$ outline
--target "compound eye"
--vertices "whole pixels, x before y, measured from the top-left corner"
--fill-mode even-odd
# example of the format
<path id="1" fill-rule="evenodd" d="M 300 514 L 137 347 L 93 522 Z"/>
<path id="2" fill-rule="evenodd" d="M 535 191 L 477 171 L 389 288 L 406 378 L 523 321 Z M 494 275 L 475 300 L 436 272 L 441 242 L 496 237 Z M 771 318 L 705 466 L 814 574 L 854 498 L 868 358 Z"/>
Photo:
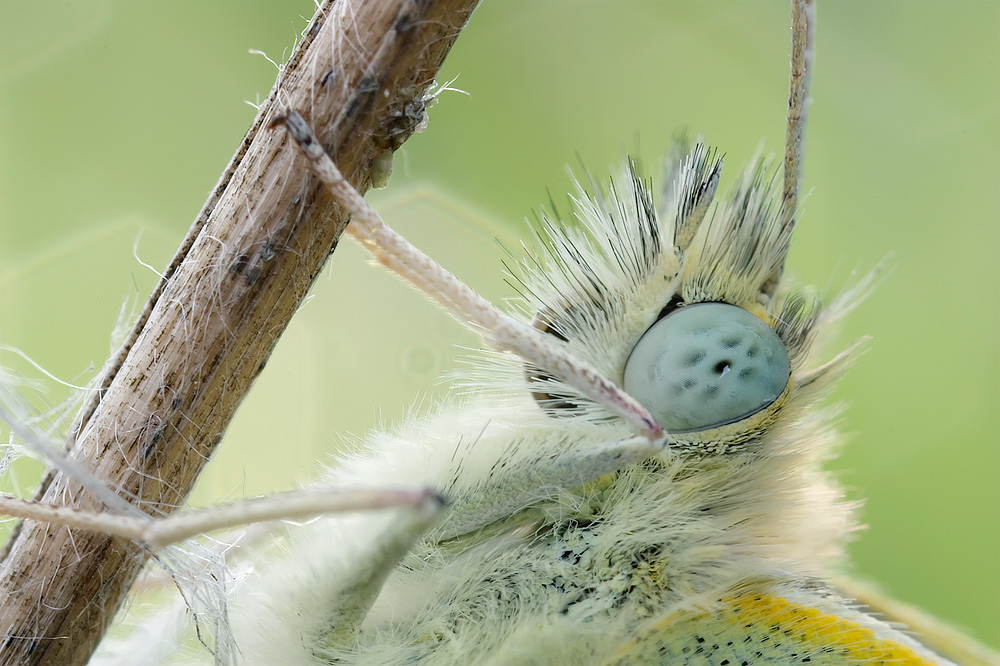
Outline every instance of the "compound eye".
<path id="1" fill-rule="evenodd" d="M 626 362 L 624 374 L 624 389 L 646 407 L 666 431 L 679 433 L 706 430 L 739 421 L 760 411 L 774 402 L 784 390 L 790 375 L 790 365 L 786 348 L 776 333 L 760 319 L 742 308 L 726 303 L 702 303 L 679 309 L 656 322 L 640 339 Z"/>

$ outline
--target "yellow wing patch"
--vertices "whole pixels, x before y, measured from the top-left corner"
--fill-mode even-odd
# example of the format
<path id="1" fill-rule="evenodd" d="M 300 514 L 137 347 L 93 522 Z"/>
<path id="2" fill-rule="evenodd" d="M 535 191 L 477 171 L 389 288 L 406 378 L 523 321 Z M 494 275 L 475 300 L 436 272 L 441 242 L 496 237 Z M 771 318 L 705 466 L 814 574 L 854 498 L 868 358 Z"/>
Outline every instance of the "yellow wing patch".
<path id="1" fill-rule="evenodd" d="M 927 666 L 948 663 L 933 658 L 900 632 L 878 621 L 841 605 L 846 615 L 857 614 L 858 620 L 774 595 L 745 593 L 722 599 L 717 610 L 705 612 L 687 610 L 675 612 L 640 629 L 635 638 L 624 644 L 606 666 L 618 666 L 648 664 L 683 664 L 691 666 L 746 666 L 758 664 L 807 664 L 817 666 L 853 664 L 905 666 Z"/>

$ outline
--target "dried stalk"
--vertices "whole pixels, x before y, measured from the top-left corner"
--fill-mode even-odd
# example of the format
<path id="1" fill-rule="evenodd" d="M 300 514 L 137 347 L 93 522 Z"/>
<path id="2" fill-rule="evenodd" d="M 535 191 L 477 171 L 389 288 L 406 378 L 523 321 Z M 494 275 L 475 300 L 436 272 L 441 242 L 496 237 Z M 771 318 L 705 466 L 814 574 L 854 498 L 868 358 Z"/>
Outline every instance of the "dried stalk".
<path id="1" fill-rule="evenodd" d="M 362 192 L 368 188 L 377 159 L 400 146 L 422 120 L 424 95 L 477 0 L 327 0 L 319 9 L 243 141 L 153 293 L 121 350 L 104 365 L 100 393 L 83 412 L 70 443 L 71 455 L 149 515 L 163 515 L 183 504 L 196 478 L 336 243 L 347 219 L 302 166 L 297 150 L 284 133 L 266 131 L 268 120 L 288 106 L 305 115 L 347 178 Z M 0 575 L 0 664 L 85 664 L 146 559 L 146 553 L 128 540 L 28 521 L 19 526 L 4 548 Z M 38 501 L 101 512 L 102 504 L 61 473 L 47 476 L 37 496 Z"/>

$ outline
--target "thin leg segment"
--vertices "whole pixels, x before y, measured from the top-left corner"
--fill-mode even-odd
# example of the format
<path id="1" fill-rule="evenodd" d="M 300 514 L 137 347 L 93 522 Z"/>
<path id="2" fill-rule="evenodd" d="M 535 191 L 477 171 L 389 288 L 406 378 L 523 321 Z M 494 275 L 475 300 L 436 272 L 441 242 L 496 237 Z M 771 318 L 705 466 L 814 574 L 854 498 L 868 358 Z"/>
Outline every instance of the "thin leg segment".
<path id="1" fill-rule="evenodd" d="M 602 375 L 594 368 L 568 352 L 558 340 L 504 314 L 449 272 L 411 244 L 384 223 L 376 212 L 342 175 L 324 150 L 303 118 L 290 109 L 286 115 L 273 119 L 271 126 L 284 124 L 309 161 L 313 171 L 352 216 L 347 232 L 370 251 L 379 262 L 411 283 L 445 308 L 458 320 L 501 349 L 513 352 L 554 374 L 626 420 L 646 439 L 655 440 L 664 437 L 664 433 L 649 412 L 613 382 Z"/>
<path id="2" fill-rule="evenodd" d="M 644 437 L 636 437 L 580 450 L 527 464 L 520 468 L 510 468 L 470 495 L 449 497 L 450 509 L 446 520 L 434 534 L 435 539 L 443 540 L 467 534 L 499 520 L 506 518 L 562 490 L 576 487 L 650 458 L 663 450 L 665 443 L 663 439 L 652 441 Z"/>
<path id="3" fill-rule="evenodd" d="M 84 529 L 135 540 L 155 552 L 171 544 L 202 534 L 222 529 L 229 529 L 264 521 L 305 519 L 332 513 L 400 507 L 418 507 L 428 503 L 439 506 L 444 502 L 430 490 L 360 490 L 315 488 L 245 500 L 222 506 L 182 512 L 161 518 L 124 516 L 107 513 L 95 513 L 14 498 L 0 494 L 0 514 L 74 528 Z"/>
<path id="4" fill-rule="evenodd" d="M 316 644 L 348 645 L 354 640 L 361 622 L 365 619 L 389 575 L 417 542 L 438 519 L 443 504 L 439 501 L 430 501 L 406 511 L 378 536 L 338 579 L 350 582 L 332 593 L 325 607 L 332 609 L 332 615 L 325 619 L 324 635 L 317 638 Z"/>

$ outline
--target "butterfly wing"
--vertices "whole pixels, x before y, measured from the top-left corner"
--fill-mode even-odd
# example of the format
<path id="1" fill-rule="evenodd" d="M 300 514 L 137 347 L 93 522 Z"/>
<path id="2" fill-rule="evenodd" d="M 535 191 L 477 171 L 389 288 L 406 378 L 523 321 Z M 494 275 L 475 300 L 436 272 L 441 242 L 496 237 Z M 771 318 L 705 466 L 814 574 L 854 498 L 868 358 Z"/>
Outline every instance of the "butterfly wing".
<path id="1" fill-rule="evenodd" d="M 699 604 L 684 603 L 682 607 L 655 618 L 638 628 L 633 638 L 622 645 L 616 655 L 605 666 L 684 663 L 689 666 L 806 663 L 814 665 L 879 664 L 887 663 L 910 666 L 939 666 L 953 663 L 935 655 L 898 628 L 861 610 L 826 587 L 799 580 L 761 582 L 734 590 Z"/>

